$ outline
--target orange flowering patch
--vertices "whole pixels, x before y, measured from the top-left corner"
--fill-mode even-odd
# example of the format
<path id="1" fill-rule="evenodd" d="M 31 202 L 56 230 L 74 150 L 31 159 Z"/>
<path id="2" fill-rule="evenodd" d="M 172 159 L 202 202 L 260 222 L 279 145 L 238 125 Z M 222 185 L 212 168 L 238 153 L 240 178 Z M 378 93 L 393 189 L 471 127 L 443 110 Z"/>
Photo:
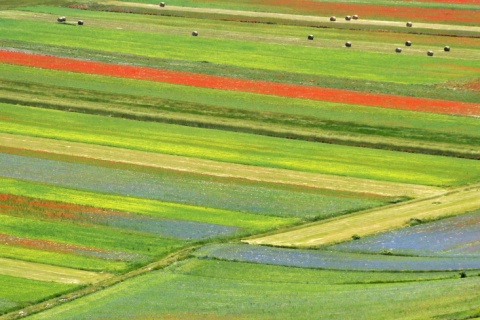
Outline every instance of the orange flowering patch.
<path id="1" fill-rule="evenodd" d="M 321 2 L 309 0 L 262 0 L 261 3 L 268 6 L 282 6 L 286 8 L 290 8 L 295 11 L 311 14 L 324 15 L 350 15 L 355 14 L 359 15 L 361 19 L 369 18 L 370 19 L 380 19 L 385 18 L 408 21 L 439 22 L 448 22 L 453 23 L 457 22 L 480 23 L 480 15 L 470 10 L 435 8 L 428 8 L 401 6 L 391 6 L 367 4 L 334 2 Z M 443 0 L 442 2 L 473 4 L 478 4 L 478 0 Z"/>
<path id="2" fill-rule="evenodd" d="M 480 116 L 480 104 L 421 98 L 382 94 L 375 94 L 339 89 L 261 81 L 216 76 L 186 72 L 175 71 L 125 65 L 120 65 L 58 57 L 32 54 L 10 51 L 0 51 L 0 62 L 65 71 L 93 74 L 134 79 L 163 82 L 174 84 L 224 90 L 229 90 L 279 96 L 351 104 L 416 111 L 475 116 Z"/>

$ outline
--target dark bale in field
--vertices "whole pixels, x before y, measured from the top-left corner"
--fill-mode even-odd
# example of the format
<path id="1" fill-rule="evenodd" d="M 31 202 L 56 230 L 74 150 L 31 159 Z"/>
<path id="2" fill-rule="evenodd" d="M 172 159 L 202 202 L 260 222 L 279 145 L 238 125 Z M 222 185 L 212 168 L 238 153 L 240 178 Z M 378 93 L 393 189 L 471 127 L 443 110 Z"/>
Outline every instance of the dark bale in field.
<path id="1" fill-rule="evenodd" d="M 61 17 L 57 18 L 57 22 L 64 23 L 62 22 L 66 22 L 66 17 L 62 16 L 64 17 Z"/>
<path id="2" fill-rule="evenodd" d="M 197 31 L 193 31 L 192 34 L 192 36 L 198 36 L 198 32 Z"/>
<path id="3" fill-rule="evenodd" d="M 337 17 L 334 16 L 330 17 L 330 21 L 334 22 L 335 20 L 336 22 L 336 18 Z"/>
<path id="4" fill-rule="evenodd" d="M 345 15 L 345 20 L 348 21 L 349 21 L 353 18 L 351 16 L 347 15 L 346 17 Z"/>
<path id="5" fill-rule="evenodd" d="M 428 51 L 427 54 L 429 56 L 433 56 L 434 55 L 433 51 Z"/>
<path id="6" fill-rule="evenodd" d="M 345 45 L 347 47 L 351 47 L 352 43 L 351 45 L 351 42 L 346 42 Z"/>
<path id="7" fill-rule="evenodd" d="M 410 41 L 406 41 L 405 44 L 405 46 L 411 46 L 412 44 L 412 42 Z"/>
<path id="8" fill-rule="evenodd" d="M 449 52 L 450 51 L 450 47 L 449 46 L 445 46 L 444 49 L 445 52 Z"/>
<path id="9" fill-rule="evenodd" d="M 161 7 L 165 7 L 166 3 L 165 5 L 165 2 L 160 2 L 159 6 Z"/>
<path id="10" fill-rule="evenodd" d="M 413 23 L 411 22 L 407 22 L 406 25 L 408 27 L 412 27 L 413 25 Z"/>
<path id="11" fill-rule="evenodd" d="M 395 50 L 395 52 L 400 53 L 402 52 L 402 49 L 397 47 Z"/>
<path id="12" fill-rule="evenodd" d="M 83 20 L 78 20 L 78 25 L 84 25 L 84 24 Z"/>
<path id="13" fill-rule="evenodd" d="M 359 18 L 359 16 L 355 14 L 355 15 L 352 16 L 352 17 L 354 20 L 358 20 Z"/>
<path id="14" fill-rule="evenodd" d="M 312 35 L 308 35 L 308 40 L 313 40 L 314 38 L 314 36 Z"/>

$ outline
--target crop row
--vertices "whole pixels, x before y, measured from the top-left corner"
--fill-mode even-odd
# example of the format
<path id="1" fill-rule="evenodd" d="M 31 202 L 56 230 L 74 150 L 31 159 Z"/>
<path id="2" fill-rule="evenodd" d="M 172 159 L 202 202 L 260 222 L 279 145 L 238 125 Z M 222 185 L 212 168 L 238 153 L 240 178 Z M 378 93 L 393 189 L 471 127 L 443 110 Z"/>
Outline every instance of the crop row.
<path id="1" fill-rule="evenodd" d="M 344 270 L 375 271 L 430 271 L 480 269 L 480 259 L 477 257 L 459 257 L 452 259 L 449 257 L 412 257 L 339 252 L 320 250 L 290 249 L 248 245 L 227 244 L 219 245 L 208 245 L 200 249 L 195 253 L 197 257 L 207 259 L 212 258 L 231 261 L 238 261 L 278 265 L 294 267 L 328 269 Z"/>
<path id="2" fill-rule="evenodd" d="M 244 134 L 153 123 L 148 123 L 88 115 L 68 113 L 2 104 L 2 117 L 9 120 L 0 120 L 2 132 L 44 137 L 112 146 L 228 162 L 322 173 L 391 181 L 433 185 L 458 184 L 478 180 L 480 175 L 480 168 L 478 161 L 368 149 L 289 140 Z M 116 136 L 111 136 L 111 132 L 116 132 Z M 429 167 L 428 173 L 423 169 Z M 455 177 L 450 173 L 455 171 Z"/>
<path id="3" fill-rule="evenodd" d="M 194 57 L 197 61 L 256 69 L 323 75 L 342 78 L 415 84 L 438 83 L 449 80 L 461 80 L 474 77 L 478 73 L 477 62 L 472 56 L 464 59 L 453 59 L 447 58 L 432 59 L 424 54 L 417 56 L 388 54 L 355 50 L 345 50 L 345 48 L 317 48 L 301 45 L 285 45 L 223 39 L 216 39 L 204 37 L 191 37 L 191 35 L 151 33 L 136 31 L 96 28 L 94 34 L 88 32 L 89 28 L 65 28 L 51 23 L 5 19 L 3 23 L 10 32 L 2 35 L 2 39 L 26 42 L 35 42 L 46 46 L 57 45 L 60 37 L 63 46 L 110 52 L 119 52 L 154 58 L 173 59 L 180 61 L 187 61 Z M 391 72 L 392 65 L 402 65 L 395 68 L 395 72 Z M 449 67 L 445 68 L 447 62 Z"/>
<path id="4" fill-rule="evenodd" d="M 478 23 L 478 18 L 470 16 L 467 10 L 461 9 L 478 9 L 478 3 L 470 1 L 451 4 L 422 2 L 406 2 L 395 1 L 393 4 L 392 1 L 342 1 L 338 2 L 305 0 L 297 1 L 271 1 L 267 0 L 259 1 L 243 1 L 239 4 L 223 0 L 218 0 L 205 2 L 192 0 L 183 0 L 179 1 L 175 1 L 175 5 L 183 6 L 215 8 L 239 10 L 260 11 L 326 16 L 335 15 L 339 15 L 343 16 L 356 14 L 365 19 L 402 20 L 411 20 L 431 22 L 470 24 Z M 158 2 L 153 0 L 121 0 L 126 2 L 158 4 Z M 119 5 L 122 3 L 118 2 L 115 4 Z"/>
<path id="5" fill-rule="evenodd" d="M 202 177 L 184 173 L 164 171 L 149 172 L 142 172 L 133 166 L 128 170 L 64 162 L 5 154 L 0 154 L 2 165 L 0 169 L 0 176 L 51 184 L 69 188 L 111 194 L 151 199 L 207 207 L 285 217 L 296 217 L 306 219 L 322 218 L 337 215 L 347 211 L 357 210 L 382 204 L 381 200 L 370 199 L 332 193 L 328 194 L 300 187 L 290 188 L 272 185 L 232 182 L 226 179 Z M 218 234 L 228 233 L 232 231 L 225 227 L 205 226 L 198 224 L 197 228 L 198 236 L 202 237 L 202 229 L 206 232 L 204 236 L 217 229 Z M 125 220 L 123 224 L 128 225 L 128 220 L 142 230 L 142 219 L 133 217 L 117 217 L 111 225 L 122 224 L 121 219 Z M 143 224 L 153 226 L 154 222 L 145 220 Z M 161 221 L 158 227 L 163 230 Z M 185 237 L 190 238 L 187 231 Z"/>
<path id="6" fill-rule="evenodd" d="M 478 148 L 479 132 L 476 119 L 430 114 L 419 118 L 412 112 L 330 103 L 301 99 L 283 99 L 279 97 L 245 93 L 240 93 L 132 80 L 125 80 L 108 77 L 83 75 L 81 82 L 78 74 L 36 69 L 36 75 L 29 75 L 31 68 L 3 65 L 2 78 L 10 80 L 2 81 L 3 102 L 63 110 L 67 110 L 135 119 L 244 132 L 281 137 L 291 137 L 299 139 L 383 148 L 394 150 L 404 150 L 436 154 L 457 155 L 464 157 L 477 157 L 480 152 Z M 132 89 L 131 85 L 137 88 L 137 92 L 126 94 Z M 58 86 L 62 77 L 70 80 L 62 82 L 62 87 Z M 27 83 L 19 74 L 28 75 Z M 429 140 L 429 144 L 424 144 L 423 140 Z M 273 108 L 276 112 L 267 112 Z M 95 83 L 95 91 L 91 89 Z"/>
<path id="7" fill-rule="evenodd" d="M 416 98 L 353 92 L 344 90 L 284 84 L 260 81 L 241 80 L 239 79 L 178 72 L 148 68 L 109 64 L 56 57 L 34 55 L 18 52 L 0 51 L 0 62 L 9 63 L 58 70 L 87 73 L 144 80 L 164 82 L 181 85 L 204 87 L 214 89 L 242 91 L 263 94 L 341 103 L 355 104 L 418 111 L 462 115 L 478 116 L 480 112 L 477 104 L 446 101 L 440 100 L 429 100 Z"/>

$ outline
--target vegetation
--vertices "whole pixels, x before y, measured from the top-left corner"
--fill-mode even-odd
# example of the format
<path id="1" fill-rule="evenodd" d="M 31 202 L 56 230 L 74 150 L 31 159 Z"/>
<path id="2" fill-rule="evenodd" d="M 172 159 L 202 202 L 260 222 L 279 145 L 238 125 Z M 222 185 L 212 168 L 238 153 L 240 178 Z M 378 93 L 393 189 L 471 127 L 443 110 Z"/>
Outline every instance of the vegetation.
<path id="1" fill-rule="evenodd" d="M 362 316 L 369 319 L 471 318 L 480 316 L 479 284 L 478 223 L 480 168 L 479 48 L 478 4 L 468 0 L 423 1 L 345 0 L 333 4 L 328 1 L 272 1 L 178 0 L 161 8 L 154 0 L 114 1 L 5 0 L 0 5 L 0 289 L 0 312 L 6 320 L 31 315 L 33 319 L 175 318 L 340 319 Z M 406 250 L 370 244 L 393 234 L 399 247 L 421 239 L 422 245 Z M 441 246 L 436 236 L 450 239 L 451 246 Z M 360 20 L 344 21 L 345 15 L 359 14 Z M 350 243 L 326 248 L 343 240 Z M 296 247 L 274 249 L 271 245 Z M 390 233 L 368 236 L 397 228 Z M 248 245 L 239 241 L 270 245 Z"/>

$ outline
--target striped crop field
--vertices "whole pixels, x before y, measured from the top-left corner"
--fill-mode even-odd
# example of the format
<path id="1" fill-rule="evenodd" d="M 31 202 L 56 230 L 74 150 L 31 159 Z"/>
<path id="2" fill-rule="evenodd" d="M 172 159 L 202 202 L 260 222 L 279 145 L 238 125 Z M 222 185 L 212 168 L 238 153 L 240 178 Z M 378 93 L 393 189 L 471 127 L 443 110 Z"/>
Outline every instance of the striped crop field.
<path id="1" fill-rule="evenodd" d="M 350 319 L 362 314 L 367 319 L 475 318 L 480 316 L 478 213 L 480 209 L 480 3 L 472 0 L 359 1 L 297 0 L 270 1 L 188 0 L 157 1 L 149 0 L 17 0 L 0 0 L 0 319 L 164 319 Z"/>

